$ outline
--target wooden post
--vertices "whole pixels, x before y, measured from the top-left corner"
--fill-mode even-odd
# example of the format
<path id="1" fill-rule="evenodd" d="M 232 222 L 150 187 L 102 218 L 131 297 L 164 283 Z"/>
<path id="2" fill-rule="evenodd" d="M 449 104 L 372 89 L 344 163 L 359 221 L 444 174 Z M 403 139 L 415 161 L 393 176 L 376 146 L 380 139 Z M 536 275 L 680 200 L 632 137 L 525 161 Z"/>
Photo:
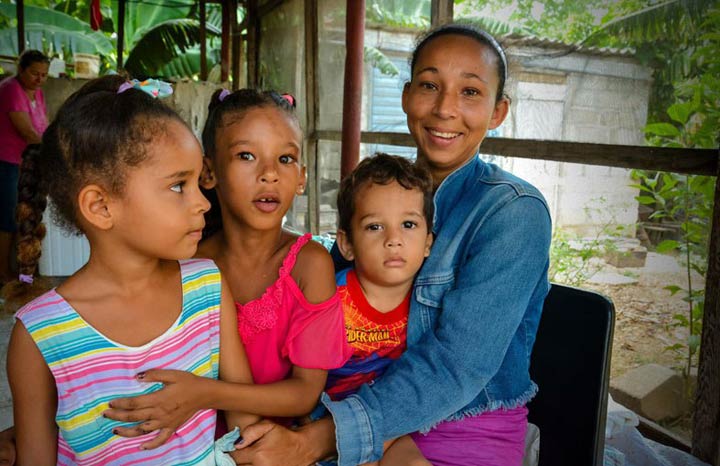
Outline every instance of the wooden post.
<path id="1" fill-rule="evenodd" d="M 693 419 L 693 431 L 692 454 L 698 458 L 715 466 L 720 466 L 720 167 L 717 174 L 711 229 L 711 235 L 708 256 L 708 267 L 706 279 L 705 299 L 696 393 L 695 409 Z"/>
<path id="2" fill-rule="evenodd" d="M 259 78 L 258 67 L 259 50 L 258 45 L 260 26 L 260 19 L 258 8 L 258 0 L 247 0 L 247 15 L 246 13 L 247 21 L 247 83 L 248 87 L 257 87 Z"/>
<path id="3" fill-rule="evenodd" d="M 453 21 L 453 8 L 454 4 L 453 0 L 431 0 L 431 26 L 436 27 Z"/>
<path id="4" fill-rule="evenodd" d="M 346 44 L 345 77 L 343 100 L 343 114 L 341 152 L 341 179 L 352 171 L 359 161 L 361 126 L 362 84 L 364 47 L 365 11 L 365 0 L 347 0 L 346 7 Z"/>
<path id="5" fill-rule="evenodd" d="M 231 75 L 233 79 L 232 87 L 233 91 L 239 89 L 240 77 L 240 60 L 242 52 L 241 33 L 237 18 L 238 0 L 228 0 L 230 12 L 230 31 L 232 48 L 231 51 Z"/>
<path id="6" fill-rule="evenodd" d="M 125 19 L 126 7 L 126 0 L 118 0 L 118 14 L 117 37 L 117 71 L 123 70 L 123 62 L 124 40 Z"/>
<path id="7" fill-rule="evenodd" d="M 308 212 L 308 229 L 315 234 L 319 234 L 319 201 L 321 193 L 320 187 L 319 156 L 319 148 L 316 130 L 319 114 L 319 92 L 317 78 L 318 52 L 318 6 L 316 0 L 305 0 L 304 4 L 305 28 L 305 88 L 306 100 L 305 104 L 307 108 L 306 134 L 307 134 L 305 149 L 308 178 L 306 191 L 308 198 L 307 208 Z"/>
<path id="8" fill-rule="evenodd" d="M 207 26 L 206 5 L 206 0 L 199 0 L 199 9 L 200 31 L 200 81 L 207 81 L 208 76 L 207 63 L 207 54 L 206 31 Z"/>
<path id="9" fill-rule="evenodd" d="M 25 34 L 24 7 L 24 0 L 17 0 L 16 3 L 17 32 L 18 46 L 18 56 L 22 54 L 25 49 Z"/>
<path id="10" fill-rule="evenodd" d="M 230 65 L 230 9 L 227 1 L 221 2 L 222 8 L 221 33 L 221 50 L 220 54 L 221 58 L 221 82 L 225 82 L 228 80 Z"/>

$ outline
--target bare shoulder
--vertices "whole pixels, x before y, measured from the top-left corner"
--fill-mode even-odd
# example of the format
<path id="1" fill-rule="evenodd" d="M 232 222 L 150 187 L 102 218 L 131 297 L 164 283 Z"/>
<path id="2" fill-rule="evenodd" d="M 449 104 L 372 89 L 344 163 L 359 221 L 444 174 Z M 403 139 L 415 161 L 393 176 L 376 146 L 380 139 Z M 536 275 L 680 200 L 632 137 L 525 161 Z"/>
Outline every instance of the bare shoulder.
<path id="1" fill-rule="evenodd" d="M 314 276 L 319 273 L 326 271 L 334 275 L 333 263 L 332 258 L 328 251 L 320 244 L 311 240 L 299 251 L 295 268 L 296 271 L 309 274 L 307 276 Z"/>
<path id="2" fill-rule="evenodd" d="M 313 303 L 321 302 L 328 299 L 334 294 L 336 289 L 334 267 L 332 259 L 329 253 L 323 246 L 318 243 L 310 240 L 298 253 L 297 260 L 292 272 L 293 277 L 304 294 L 307 300 Z"/>

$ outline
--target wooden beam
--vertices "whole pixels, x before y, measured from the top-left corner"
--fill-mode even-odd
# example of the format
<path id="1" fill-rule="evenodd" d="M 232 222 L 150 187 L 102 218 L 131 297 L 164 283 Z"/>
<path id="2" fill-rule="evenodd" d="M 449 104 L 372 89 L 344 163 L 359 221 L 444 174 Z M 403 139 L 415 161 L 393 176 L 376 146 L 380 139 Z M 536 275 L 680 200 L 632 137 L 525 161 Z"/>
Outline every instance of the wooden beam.
<path id="1" fill-rule="evenodd" d="M 258 13 L 258 0 L 248 0 L 246 13 L 247 23 L 247 86 L 252 88 L 257 87 L 259 78 L 258 71 L 259 50 L 260 20 Z"/>
<path id="2" fill-rule="evenodd" d="M 117 37 L 117 71 L 123 70 L 124 35 L 125 31 L 126 0 L 118 0 L 118 14 Z"/>
<path id="3" fill-rule="evenodd" d="M 199 9 L 200 31 L 200 81 L 207 81 L 208 76 L 207 63 L 207 50 L 206 31 L 207 23 L 206 0 L 199 0 Z"/>
<path id="4" fill-rule="evenodd" d="M 508 157 L 565 162 L 614 167 L 642 169 L 711 176 L 715 176 L 718 168 L 718 151 L 711 149 L 692 149 L 618 145 L 502 138 L 485 138 L 480 150 L 482 153 Z M 362 132 L 361 143 L 394 145 L 405 147 L 415 147 L 414 139 L 406 133 Z M 321 140 L 341 141 L 342 135 L 339 131 L 319 131 L 317 137 Z"/>
<path id="5" fill-rule="evenodd" d="M 18 56 L 20 56 L 25 49 L 25 33 L 24 4 L 24 0 L 16 0 L 16 7 L 17 29 L 18 51 Z"/>
<path id="6" fill-rule="evenodd" d="M 308 178 L 306 190 L 308 201 L 307 205 L 308 215 L 308 229 L 315 234 L 319 234 L 320 223 L 319 218 L 321 192 L 320 187 L 319 152 L 318 139 L 314 137 L 319 117 L 318 64 L 319 31 L 318 26 L 318 5 L 316 0 L 304 0 L 305 46 L 305 80 L 306 132 L 310 136 L 306 138 L 305 150 Z"/>
<path id="7" fill-rule="evenodd" d="M 431 27 L 436 27 L 453 21 L 453 14 L 454 0 L 431 0 Z"/>
<path id="8" fill-rule="evenodd" d="M 698 458 L 715 466 L 720 466 L 720 168 L 717 173 L 708 258 L 708 267 L 706 276 L 705 298 L 695 404 L 694 408 L 692 454 Z"/>
<path id="9" fill-rule="evenodd" d="M 233 79 L 232 87 L 233 91 L 239 89 L 240 79 L 240 64 L 242 52 L 242 48 L 241 33 L 237 19 L 238 0 L 228 0 L 230 17 L 230 32 L 232 49 L 231 50 L 231 75 Z"/>
<path id="10" fill-rule="evenodd" d="M 263 18 L 285 3 L 287 3 L 287 0 L 267 0 L 265 3 L 258 7 L 258 17 L 262 19 Z"/>
<path id="11" fill-rule="evenodd" d="M 365 0 L 346 0 L 346 50 L 343 104 L 342 136 L 341 143 L 341 179 L 353 170 L 359 160 L 361 129 L 362 86 L 364 46 L 365 12 Z"/>
<path id="12" fill-rule="evenodd" d="M 638 431 L 646 438 L 662 444 L 682 451 L 687 453 L 691 453 L 691 445 L 689 441 L 676 433 L 642 416 L 635 413 L 639 420 Z"/>
<path id="13" fill-rule="evenodd" d="M 229 4 L 226 0 L 221 3 L 222 7 L 221 34 L 221 49 L 220 53 L 221 67 L 221 74 L 220 78 L 221 82 L 226 82 L 228 79 L 230 68 L 230 52 L 231 48 L 230 27 L 230 9 Z"/>

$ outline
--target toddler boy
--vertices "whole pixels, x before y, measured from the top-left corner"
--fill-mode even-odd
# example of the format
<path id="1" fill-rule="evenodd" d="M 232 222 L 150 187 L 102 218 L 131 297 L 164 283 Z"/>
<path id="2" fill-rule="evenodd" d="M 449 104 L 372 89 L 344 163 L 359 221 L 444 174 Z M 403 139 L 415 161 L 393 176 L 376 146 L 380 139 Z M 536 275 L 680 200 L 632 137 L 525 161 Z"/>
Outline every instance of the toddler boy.
<path id="1" fill-rule="evenodd" d="M 425 258 L 429 255 L 432 242 L 431 232 L 434 209 L 431 177 L 428 172 L 404 158 L 385 154 L 378 154 L 364 160 L 342 181 L 338 195 L 339 228 L 337 234 L 337 244 L 342 255 L 347 261 L 354 261 L 352 267 L 338 272 L 336 278 L 344 312 L 348 340 L 353 350 L 353 355 L 343 367 L 329 371 L 326 391 L 333 400 L 342 399 L 358 390 L 363 383 L 371 383 L 382 375 L 388 366 L 405 351 L 408 313 L 413 281 Z M 428 465 L 410 437 L 405 436 L 386 444 L 386 451 L 379 465 L 403 464 Z"/>

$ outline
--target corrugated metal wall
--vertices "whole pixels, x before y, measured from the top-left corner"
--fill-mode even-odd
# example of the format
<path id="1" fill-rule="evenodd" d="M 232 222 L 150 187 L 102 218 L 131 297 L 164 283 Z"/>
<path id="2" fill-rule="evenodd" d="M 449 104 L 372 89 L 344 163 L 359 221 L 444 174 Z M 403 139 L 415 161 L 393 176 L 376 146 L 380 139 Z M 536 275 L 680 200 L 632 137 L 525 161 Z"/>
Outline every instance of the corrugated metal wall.
<path id="1" fill-rule="evenodd" d="M 42 245 L 42 253 L 39 264 L 39 274 L 47 276 L 70 276 L 80 268 L 89 259 L 89 244 L 84 236 L 79 236 L 68 235 L 64 230 L 53 224 L 50 213 L 50 209 L 45 211 L 44 220 L 47 229 L 47 233 Z"/>

